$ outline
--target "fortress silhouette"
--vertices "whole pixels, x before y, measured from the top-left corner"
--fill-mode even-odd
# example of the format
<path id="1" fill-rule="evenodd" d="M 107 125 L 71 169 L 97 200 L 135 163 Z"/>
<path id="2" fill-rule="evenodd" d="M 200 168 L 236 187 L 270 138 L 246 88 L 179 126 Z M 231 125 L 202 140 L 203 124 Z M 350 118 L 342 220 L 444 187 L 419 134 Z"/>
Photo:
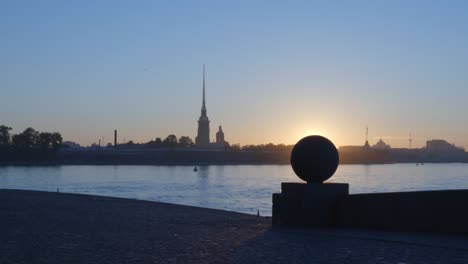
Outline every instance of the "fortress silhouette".
<path id="1" fill-rule="evenodd" d="M 207 113 L 205 94 L 205 65 L 203 65 L 203 96 L 202 103 L 201 114 L 198 120 L 198 130 L 197 135 L 195 139 L 195 143 L 197 147 L 202 148 L 224 148 L 229 146 L 229 144 L 224 138 L 224 133 L 221 126 L 219 126 L 219 130 L 216 134 L 216 142 L 210 142 L 210 122 Z"/>

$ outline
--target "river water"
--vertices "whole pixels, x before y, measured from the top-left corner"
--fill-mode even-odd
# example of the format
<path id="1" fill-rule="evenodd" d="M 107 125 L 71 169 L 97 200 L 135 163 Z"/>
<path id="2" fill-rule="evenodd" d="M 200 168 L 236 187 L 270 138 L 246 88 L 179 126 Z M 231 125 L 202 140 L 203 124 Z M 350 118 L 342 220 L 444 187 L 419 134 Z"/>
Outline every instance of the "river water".
<path id="1" fill-rule="evenodd" d="M 199 167 L 195 173 L 192 166 L 62 166 L 40 167 L 0 167 L 0 189 L 18 189 L 56 191 L 58 187 L 61 192 L 91 194 L 165 202 L 256 214 L 258 209 L 262 215 L 271 215 L 272 193 L 279 192 L 281 182 L 299 181 L 289 165 L 235 165 L 231 166 L 211 166 Z M 328 182 L 350 183 L 350 193 L 367 193 L 424 190 L 455 189 L 468 189 L 468 164 L 393 164 L 389 165 L 340 165 L 336 173 Z"/>

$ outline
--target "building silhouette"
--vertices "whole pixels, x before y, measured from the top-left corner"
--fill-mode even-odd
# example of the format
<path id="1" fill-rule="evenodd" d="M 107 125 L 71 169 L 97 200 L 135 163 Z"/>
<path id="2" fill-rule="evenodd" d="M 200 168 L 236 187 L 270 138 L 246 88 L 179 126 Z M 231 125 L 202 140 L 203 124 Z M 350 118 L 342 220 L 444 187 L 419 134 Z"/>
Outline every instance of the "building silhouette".
<path id="1" fill-rule="evenodd" d="M 216 134 L 216 144 L 225 144 L 226 142 L 224 138 L 224 131 L 223 133 L 222 128 L 223 127 L 219 126 L 219 130 Z"/>
<path id="2" fill-rule="evenodd" d="M 391 149 L 391 146 L 383 141 L 381 138 L 377 143 L 372 146 L 373 149 L 387 150 Z"/>
<path id="3" fill-rule="evenodd" d="M 219 130 L 216 134 L 216 138 L 215 142 L 210 142 L 210 122 L 207 113 L 205 95 L 205 65 L 203 65 L 203 92 L 202 103 L 201 114 L 198 120 L 198 128 L 197 135 L 195 139 L 195 143 L 197 147 L 202 148 L 218 149 L 222 149 L 228 147 L 229 143 L 225 139 L 224 133 L 221 126 L 219 126 Z"/>
<path id="4" fill-rule="evenodd" d="M 464 148 L 458 147 L 453 144 L 451 144 L 444 140 L 440 139 L 432 139 L 434 140 L 430 140 L 426 141 L 426 150 L 429 154 L 430 153 L 455 154 L 461 154 L 465 152 Z"/>
<path id="5" fill-rule="evenodd" d="M 210 131 L 209 124 L 210 122 L 208 118 L 207 113 L 205 97 L 205 67 L 203 64 L 203 98 L 202 102 L 201 115 L 198 121 L 198 132 L 195 140 L 195 144 L 199 146 L 208 146 L 210 143 Z"/>

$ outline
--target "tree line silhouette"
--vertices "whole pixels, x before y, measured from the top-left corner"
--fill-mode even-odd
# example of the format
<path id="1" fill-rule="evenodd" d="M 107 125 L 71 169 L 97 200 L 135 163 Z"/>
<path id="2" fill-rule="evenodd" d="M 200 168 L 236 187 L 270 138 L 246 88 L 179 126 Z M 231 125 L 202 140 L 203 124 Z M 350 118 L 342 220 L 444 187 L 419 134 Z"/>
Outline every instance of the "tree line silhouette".
<path id="1" fill-rule="evenodd" d="M 251 145 L 239 146 L 239 149 L 245 151 L 284 151 L 286 152 L 291 151 L 294 146 L 294 145 L 277 144 L 269 143 L 267 144 Z"/>
<path id="2" fill-rule="evenodd" d="M 190 148 L 195 147 L 195 143 L 190 137 L 186 136 L 182 136 L 178 138 L 173 134 L 167 136 L 163 141 L 161 138 L 157 138 L 144 144 L 148 148 L 168 147 L 177 148 Z M 248 145 L 242 146 L 239 144 L 226 145 L 226 150 L 235 151 L 270 151 L 282 151 L 286 152 L 291 151 L 294 145 L 277 144 L 269 143 L 268 144 Z M 130 140 L 130 142 L 126 144 L 134 144 Z"/>
<path id="3" fill-rule="evenodd" d="M 30 127 L 18 134 L 11 134 L 12 127 L 0 125 L 0 161 L 19 160 L 49 160 L 57 157 L 57 151 L 61 148 L 66 146 L 62 145 L 62 137 L 60 133 L 40 132 Z M 119 147 L 156 148 L 189 148 L 196 147 L 194 141 L 188 136 L 184 136 L 178 137 L 173 134 L 169 134 L 165 139 L 157 138 L 146 143 L 140 144 L 130 141 L 126 143 L 117 145 Z M 225 150 L 230 151 L 269 152 L 288 152 L 292 150 L 293 145 L 278 144 L 268 143 L 269 144 L 251 145 L 242 146 L 239 144 L 226 145 Z"/>
<path id="4" fill-rule="evenodd" d="M 123 144 L 119 144 L 118 147 L 151 148 L 191 148 L 196 146 L 193 140 L 188 136 L 182 136 L 178 138 L 175 134 L 169 134 L 166 138 L 162 139 L 158 137 L 154 140 L 144 143 L 135 143 L 132 141 Z M 225 150 L 234 151 L 243 151 L 260 152 L 264 151 L 283 152 L 290 152 L 294 146 L 294 145 L 277 144 L 270 143 L 266 144 L 253 145 L 253 144 L 241 146 L 240 144 L 228 144 L 225 146 Z"/>
<path id="5" fill-rule="evenodd" d="M 12 128 L 4 125 L 0 125 L 0 160 L 45 160 L 54 158 L 62 143 L 62 137 L 60 133 L 40 132 L 30 127 L 26 129 L 21 133 L 12 135 L 10 132 Z"/>
<path id="6" fill-rule="evenodd" d="M 190 137 L 186 136 L 182 136 L 178 138 L 177 137 L 177 136 L 173 134 L 169 134 L 163 141 L 159 137 L 154 140 L 145 143 L 145 147 L 151 148 L 166 147 L 174 147 L 189 148 L 194 146 L 194 142 Z"/>

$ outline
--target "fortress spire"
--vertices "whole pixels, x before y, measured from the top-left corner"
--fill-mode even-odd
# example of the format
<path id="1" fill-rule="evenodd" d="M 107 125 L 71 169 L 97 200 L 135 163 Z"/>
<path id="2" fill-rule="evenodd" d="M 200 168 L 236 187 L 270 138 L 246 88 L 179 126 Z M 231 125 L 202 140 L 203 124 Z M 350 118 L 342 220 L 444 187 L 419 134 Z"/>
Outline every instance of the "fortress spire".
<path id="1" fill-rule="evenodd" d="M 206 116 L 206 112 L 207 112 L 206 108 L 205 93 L 205 65 L 203 65 L 203 94 L 202 107 L 201 114 L 202 116 Z"/>
<path id="2" fill-rule="evenodd" d="M 203 65 L 203 95 L 202 102 L 201 115 L 198 121 L 198 131 L 197 136 L 195 140 L 197 145 L 201 146 L 205 146 L 209 145 L 210 141 L 209 136 L 209 121 L 207 114 L 205 96 L 205 65 Z"/>
<path id="3" fill-rule="evenodd" d="M 203 65 L 203 107 L 205 107 L 205 65 Z"/>

